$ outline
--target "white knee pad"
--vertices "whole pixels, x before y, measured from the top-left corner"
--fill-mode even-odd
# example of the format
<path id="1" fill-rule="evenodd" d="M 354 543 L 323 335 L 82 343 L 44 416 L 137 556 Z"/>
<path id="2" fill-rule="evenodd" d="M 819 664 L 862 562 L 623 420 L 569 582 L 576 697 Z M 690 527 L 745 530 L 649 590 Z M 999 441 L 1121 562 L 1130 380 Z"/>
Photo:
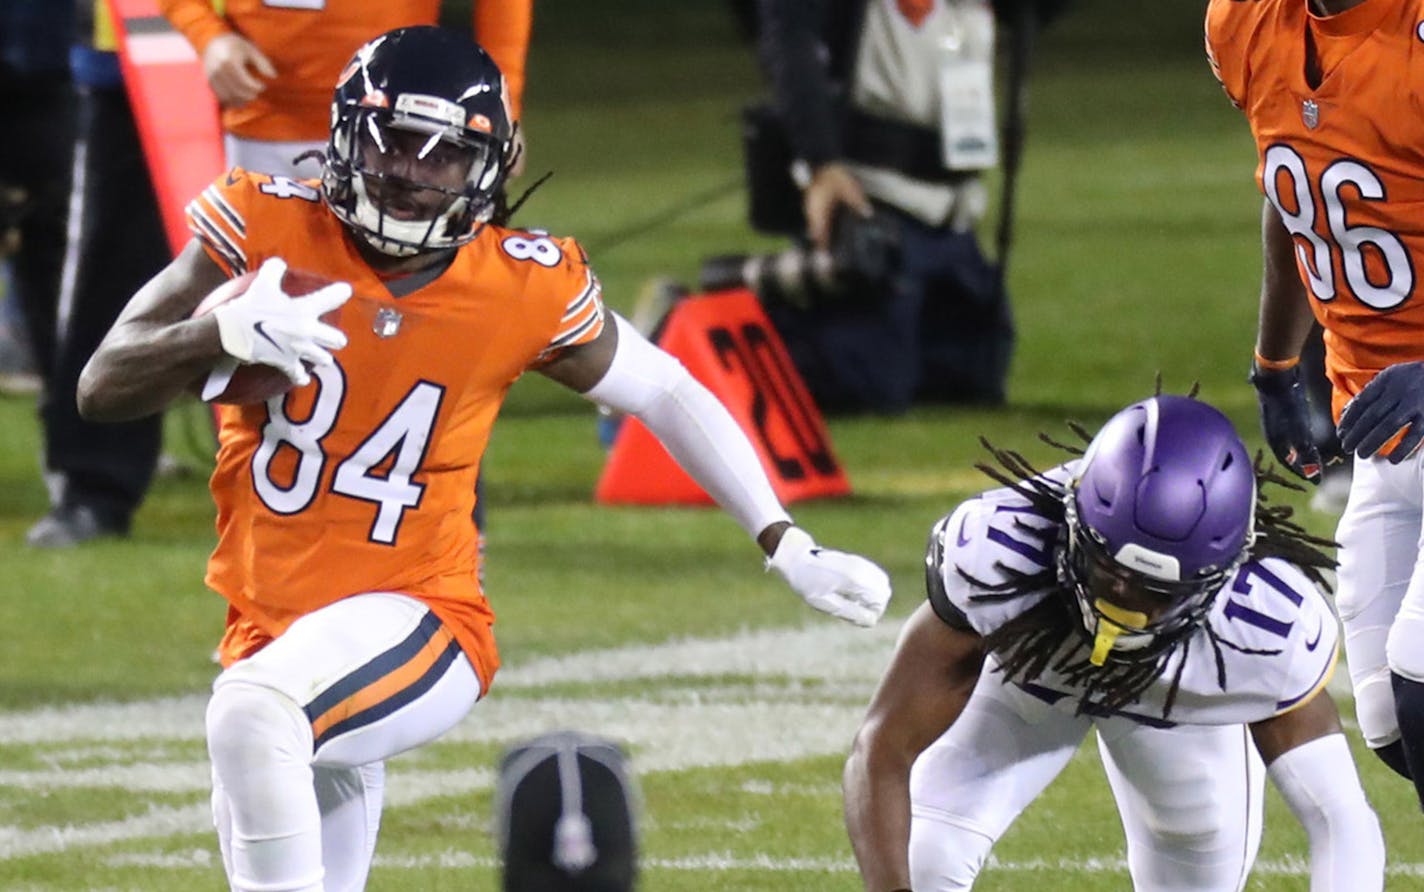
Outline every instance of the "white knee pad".
<path id="1" fill-rule="evenodd" d="M 310 723 L 300 707 L 289 697 L 269 687 L 239 681 L 219 683 L 215 688 L 206 711 L 206 730 L 209 751 L 215 770 L 231 790 L 231 782 L 245 771 L 270 765 L 272 760 L 305 764 L 311 762 L 313 741 Z"/>
<path id="2" fill-rule="evenodd" d="M 1382 667 L 1354 680 L 1354 692 L 1357 721 L 1368 748 L 1377 749 L 1398 740 L 1400 735 L 1397 720 L 1389 667 Z"/>
<path id="3" fill-rule="evenodd" d="M 913 815 L 908 852 L 912 886 L 916 892 L 958 892 L 971 889 L 991 850 L 994 840 L 986 834 L 946 821 Z"/>
<path id="4" fill-rule="evenodd" d="M 311 728 L 303 712 L 291 698 L 265 686 L 220 679 L 207 708 L 206 728 L 215 781 L 225 796 L 230 833 L 229 850 L 225 862 L 234 892 L 321 892 L 323 886 L 321 823 L 313 786 Z"/>
<path id="5" fill-rule="evenodd" d="M 1387 663 L 1391 670 L 1413 681 L 1424 682 L 1424 647 L 1420 647 L 1424 639 L 1424 617 L 1411 614 L 1407 615 L 1402 611 L 1390 628 L 1386 646 Z"/>

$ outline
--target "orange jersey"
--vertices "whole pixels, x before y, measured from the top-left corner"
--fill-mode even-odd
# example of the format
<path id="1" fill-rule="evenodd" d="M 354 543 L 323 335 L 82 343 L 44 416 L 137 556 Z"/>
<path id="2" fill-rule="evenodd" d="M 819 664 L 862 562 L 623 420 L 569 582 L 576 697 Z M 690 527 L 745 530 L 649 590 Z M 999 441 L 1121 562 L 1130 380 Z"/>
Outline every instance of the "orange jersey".
<path id="1" fill-rule="evenodd" d="M 1309 14 L 1307 0 L 1211 0 L 1206 17 L 1206 44 L 1212 67 L 1232 101 L 1245 113 L 1258 147 L 1257 181 L 1293 236 L 1300 276 L 1310 296 L 1313 312 L 1326 330 L 1327 372 L 1333 385 L 1335 415 L 1382 367 L 1424 357 L 1424 179 L 1424 0 L 1373 0 L 1334 16 L 1319 18 Z M 1314 44 L 1322 79 L 1315 89 L 1307 83 L 1307 40 Z"/>
<path id="2" fill-rule="evenodd" d="M 342 0 L 226 0 L 223 16 L 216 13 L 210 0 L 158 0 L 163 13 L 201 55 L 215 36 L 235 31 L 249 40 L 269 58 L 279 74 L 251 103 L 222 110 L 223 129 L 242 138 L 273 141 L 324 141 L 328 135 L 332 95 L 338 76 L 357 48 L 370 39 L 393 28 L 439 23 L 440 0 L 382 0 L 373 3 Z M 525 59 L 530 28 L 532 0 L 477 0 L 473 18 L 474 35 L 499 66 L 508 83 L 514 114 L 518 116 L 524 81 Z"/>
<path id="3" fill-rule="evenodd" d="M 404 297 L 395 297 L 362 259 L 340 222 L 322 203 L 314 184 L 234 170 L 204 191 L 188 208 L 190 226 L 212 259 L 234 276 L 278 255 L 294 268 L 353 284 L 354 296 L 340 311 L 339 325 L 350 339 L 331 367 L 315 369 L 312 383 L 268 404 L 222 407 L 217 466 L 211 480 L 220 540 L 208 564 L 207 583 L 232 605 L 222 652 L 227 663 L 256 650 L 304 614 L 357 592 L 394 591 L 420 598 L 452 629 L 487 687 L 498 662 L 489 628 L 493 618 L 478 581 L 477 532 L 471 519 L 477 472 L 498 410 L 509 387 L 521 374 L 569 346 L 590 342 L 602 331 L 604 317 L 599 284 L 576 242 L 487 225 L 437 278 Z"/>

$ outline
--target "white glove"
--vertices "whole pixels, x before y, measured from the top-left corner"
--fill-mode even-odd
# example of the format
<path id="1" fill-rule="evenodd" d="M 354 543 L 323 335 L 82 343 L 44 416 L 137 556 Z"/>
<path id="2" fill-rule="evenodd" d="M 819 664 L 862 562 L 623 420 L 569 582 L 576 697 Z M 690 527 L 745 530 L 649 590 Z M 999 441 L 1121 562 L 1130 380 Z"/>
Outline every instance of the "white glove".
<path id="1" fill-rule="evenodd" d="M 891 596 L 889 576 L 877 564 L 857 555 L 819 547 L 808 533 L 795 526 L 786 529 L 775 551 L 767 561 L 766 567 L 777 571 L 795 592 L 814 608 L 861 626 L 873 626 L 884 612 Z"/>
<path id="2" fill-rule="evenodd" d="M 347 338 L 339 329 L 321 321 L 321 316 L 343 305 L 353 293 L 350 284 L 341 282 L 331 284 L 309 294 L 295 297 L 285 293 L 281 285 L 287 264 L 278 257 L 264 262 L 255 278 L 244 293 L 213 311 L 218 324 L 223 349 L 239 362 L 269 365 L 282 372 L 298 386 L 308 384 L 310 376 L 304 364 L 330 365 L 333 360 L 329 351 L 346 346 Z"/>

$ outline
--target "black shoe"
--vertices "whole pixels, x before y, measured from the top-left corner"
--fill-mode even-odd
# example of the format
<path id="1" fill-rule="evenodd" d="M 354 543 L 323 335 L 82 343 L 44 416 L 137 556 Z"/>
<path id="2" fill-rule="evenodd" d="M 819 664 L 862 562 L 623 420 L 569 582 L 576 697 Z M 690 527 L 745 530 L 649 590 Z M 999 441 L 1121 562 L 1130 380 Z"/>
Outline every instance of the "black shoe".
<path id="1" fill-rule="evenodd" d="M 62 505 L 53 509 L 29 529 L 26 535 L 26 544 L 33 548 L 54 549 L 72 547 L 96 538 L 110 536 L 119 537 L 128 535 L 127 525 L 104 517 L 92 507 L 85 505 Z"/>

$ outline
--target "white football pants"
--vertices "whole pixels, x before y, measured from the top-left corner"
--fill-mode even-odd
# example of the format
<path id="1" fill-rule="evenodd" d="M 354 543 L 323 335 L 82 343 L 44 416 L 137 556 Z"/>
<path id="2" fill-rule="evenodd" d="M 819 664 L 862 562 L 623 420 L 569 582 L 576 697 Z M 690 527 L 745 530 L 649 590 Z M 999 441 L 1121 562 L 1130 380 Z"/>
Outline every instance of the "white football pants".
<path id="1" fill-rule="evenodd" d="M 1336 603 L 1345 632 L 1344 644 L 1361 732 L 1371 749 L 1386 745 L 1399 738 L 1389 671 L 1424 682 L 1424 543 L 1421 539 L 1421 519 L 1424 514 L 1424 450 L 1419 450 L 1397 466 L 1383 459 L 1353 459 L 1353 477 L 1348 501 L 1337 528 L 1339 570 Z"/>
<path id="2" fill-rule="evenodd" d="M 309 151 L 325 151 L 326 141 L 270 141 L 247 139 L 224 133 L 224 150 L 226 163 L 231 167 L 241 167 L 247 170 L 298 179 L 320 178 L 322 170 L 321 162 L 309 159 L 297 164 L 294 159 Z"/>
<path id="3" fill-rule="evenodd" d="M 1090 728 L 1097 728 L 1099 748 L 1125 829 L 1129 869 L 1135 889 L 1168 892 L 1183 890 L 1233 892 L 1243 887 L 1261 841 L 1265 770 L 1244 726 L 1185 726 L 1159 730 L 1121 718 L 1087 718 L 1056 709 L 1012 686 L 1004 686 L 1001 675 L 985 671 L 959 720 L 918 758 L 911 771 L 912 822 L 909 855 L 912 883 L 915 892 L 947 892 L 970 889 L 995 843 L 1018 816 L 1066 766 Z"/>
<path id="4" fill-rule="evenodd" d="M 207 737 L 213 775 L 212 807 L 225 867 L 233 892 L 359 892 L 365 885 L 380 824 L 384 759 L 433 740 L 460 722 L 481 695 L 481 683 L 451 634 L 421 602 L 399 594 L 369 593 L 347 598 L 298 619 L 284 634 L 255 655 L 230 667 L 216 679 L 207 712 Z"/>

